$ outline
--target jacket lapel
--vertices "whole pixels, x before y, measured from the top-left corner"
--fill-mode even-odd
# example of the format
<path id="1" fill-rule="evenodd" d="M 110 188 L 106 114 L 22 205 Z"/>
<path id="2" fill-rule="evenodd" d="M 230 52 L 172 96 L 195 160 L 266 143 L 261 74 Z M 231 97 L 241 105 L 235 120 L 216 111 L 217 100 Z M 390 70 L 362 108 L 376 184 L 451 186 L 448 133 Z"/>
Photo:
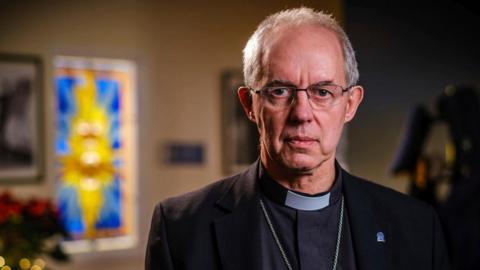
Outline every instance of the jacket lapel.
<path id="1" fill-rule="evenodd" d="M 214 221 L 214 226 L 220 257 L 222 268 L 226 270 L 243 269 L 261 269 L 260 242 L 260 219 L 259 196 L 256 184 L 258 161 L 253 164 L 242 174 L 238 176 L 231 188 L 217 203 L 218 206 L 231 212 Z"/>
<path id="2" fill-rule="evenodd" d="M 357 267 L 360 270 L 390 269 L 386 266 L 389 244 L 388 240 L 390 235 L 389 230 L 387 226 L 387 222 L 376 215 L 376 211 L 379 206 L 375 204 L 370 195 L 371 190 L 366 190 L 364 187 L 365 183 L 361 182 L 342 170 L 346 205 L 349 216 Z"/>

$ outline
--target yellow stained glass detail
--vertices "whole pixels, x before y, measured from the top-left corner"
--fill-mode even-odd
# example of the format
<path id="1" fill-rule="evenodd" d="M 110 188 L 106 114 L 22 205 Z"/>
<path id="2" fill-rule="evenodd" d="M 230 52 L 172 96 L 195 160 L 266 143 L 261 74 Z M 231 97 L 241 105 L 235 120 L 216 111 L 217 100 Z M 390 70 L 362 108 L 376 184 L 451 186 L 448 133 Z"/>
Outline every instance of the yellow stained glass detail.
<path id="1" fill-rule="evenodd" d="M 93 72 L 89 71 L 83 71 L 80 77 L 84 80 L 79 84 L 74 91 L 77 107 L 76 113 L 72 118 L 72 131 L 68 139 L 71 150 L 69 155 L 62 157 L 61 161 L 63 164 L 63 181 L 65 185 L 73 186 L 78 193 L 79 205 L 82 210 L 82 217 L 85 227 L 85 235 L 88 239 L 96 237 L 95 225 L 98 219 L 103 203 L 103 188 L 111 184 L 114 178 L 113 154 L 108 132 L 110 130 L 107 111 L 96 103 L 96 93 L 95 78 Z"/>

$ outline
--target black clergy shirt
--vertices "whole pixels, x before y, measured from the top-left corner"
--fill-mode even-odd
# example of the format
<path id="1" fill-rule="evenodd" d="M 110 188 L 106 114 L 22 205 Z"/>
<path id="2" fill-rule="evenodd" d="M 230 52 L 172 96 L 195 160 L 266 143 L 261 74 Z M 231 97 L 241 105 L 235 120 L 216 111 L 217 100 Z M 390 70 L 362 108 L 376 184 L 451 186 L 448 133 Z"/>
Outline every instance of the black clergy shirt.
<path id="1" fill-rule="evenodd" d="M 302 270 L 327 270 L 332 269 L 336 247 L 342 195 L 342 182 L 339 165 L 336 163 L 336 179 L 330 191 L 321 194 L 311 195 L 295 192 L 302 196 L 318 197 L 327 195 L 328 203 L 318 210 L 301 210 L 285 205 L 288 189 L 282 186 L 271 178 L 261 165 L 259 169 L 259 183 L 266 209 L 277 235 L 293 269 Z M 279 270 L 287 268 L 277 245 L 276 244 L 265 218 L 263 216 L 261 227 L 261 235 L 262 269 L 272 269 Z M 355 258 L 346 207 L 344 207 L 344 215 L 337 270 L 355 270 Z"/>

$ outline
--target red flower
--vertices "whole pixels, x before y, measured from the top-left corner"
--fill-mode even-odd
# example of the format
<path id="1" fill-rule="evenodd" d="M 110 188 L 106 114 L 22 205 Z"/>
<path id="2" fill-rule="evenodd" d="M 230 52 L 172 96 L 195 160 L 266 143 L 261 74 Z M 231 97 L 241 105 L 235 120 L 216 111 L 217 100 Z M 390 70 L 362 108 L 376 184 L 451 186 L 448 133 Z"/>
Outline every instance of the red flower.
<path id="1" fill-rule="evenodd" d="M 3 223 L 9 220 L 12 216 L 16 216 L 21 214 L 23 207 L 23 205 L 18 201 L 13 199 L 13 198 L 9 192 L 3 192 L 0 196 L 0 223 Z"/>
<path id="2" fill-rule="evenodd" d="M 29 257 L 33 258 L 42 255 L 50 255 L 53 259 L 62 260 L 67 259 L 67 255 L 62 250 L 60 244 L 60 240 L 57 236 L 63 236 L 68 237 L 68 233 L 64 229 L 58 217 L 58 211 L 53 203 L 49 200 L 32 199 L 28 201 L 22 201 L 15 198 L 8 192 L 0 192 L 0 239 L 2 256 L 14 262 L 18 261 L 23 257 Z"/>
<path id="3" fill-rule="evenodd" d="M 38 200 L 32 199 L 34 200 L 31 200 L 27 203 L 26 208 L 29 214 L 30 214 L 33 216 L 41 216 L 45 214 L 50 208 L 50 203 L 47 201 Z"/>

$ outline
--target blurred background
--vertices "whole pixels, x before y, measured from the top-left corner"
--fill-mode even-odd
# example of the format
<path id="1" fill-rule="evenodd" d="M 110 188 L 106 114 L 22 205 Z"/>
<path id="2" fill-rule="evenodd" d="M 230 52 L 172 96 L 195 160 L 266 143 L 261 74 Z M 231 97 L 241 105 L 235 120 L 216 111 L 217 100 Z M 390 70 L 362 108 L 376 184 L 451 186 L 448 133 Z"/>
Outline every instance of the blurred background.
<path id="1" fill-rule="evenodd" d="M 355 119 L 346 129 L 339 152 L 343 163 L 352 173 L 424 200 L 438 208 L 447 228 L 455 227 L 451 214 L 470 205 L 461 218 L 468 224 L 459 237 L 450 232 L 452 250 L 469 239 L 467 261 L 454 254 L 456 269 L 475 269 L 479 264 L 474 255 L 480 251 L 479 220 L 477 184 L 461 185 L 478 182 L 476 170 L 478 139 L 478 87 L 480 75 L 479 12 L 464 1 L 370 1 L 364 0 L 286 1 L 133 1 L 0 1 L 0 157 L 0 193 L 5 192 L 18 199 L 4 198 L 4 205 L 12 205 L 14 200 L 30 202 L 39 198 L 49 199 L 58 207 L 69 232 L 64 250 L 71 255 L 67 264 L 46 260 L 53 269 L 142 269 L 147 236 L 154 205 L 160 200 L 198 188 L 241 169 L 256 156 L 255 128 L 244 120 L 235 98 L 235 87 L 242 84 L 242 48 L 258 23 L 268 15 L 279 10 L 304 5 L 332 13 L 346 29 L 356 51 L 360 72 L 360 82 L 366 90 L 364 101 Z M 456 200 L 446 208 L 455 185 L 471 192 L 471 200 Z M 26 91 L 29 105 L 7 98 L 13 92 L 19 100 Z M 9 127 L 23 118 L 24 128 Z M 85 213 L 103 218 L 90 218 Z"/>

